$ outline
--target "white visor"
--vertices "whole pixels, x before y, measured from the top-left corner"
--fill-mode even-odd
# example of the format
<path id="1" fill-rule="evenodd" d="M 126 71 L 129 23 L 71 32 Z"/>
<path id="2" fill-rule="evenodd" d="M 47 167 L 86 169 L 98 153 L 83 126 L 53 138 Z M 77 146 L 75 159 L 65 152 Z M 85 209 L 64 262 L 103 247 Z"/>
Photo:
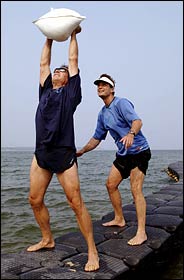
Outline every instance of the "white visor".
<path id="1" fill-rule="evenodd" d="M 102 81 L 107 83 L 111 85 L 113 87 L 114 87 L 114 83 L 108 78 L 104 76 L 105 77 L 102 77 L 98 79 L 95 81 L 94 82 L 95 86 L 96 85 L 100 84 L 98 83 Z"/>

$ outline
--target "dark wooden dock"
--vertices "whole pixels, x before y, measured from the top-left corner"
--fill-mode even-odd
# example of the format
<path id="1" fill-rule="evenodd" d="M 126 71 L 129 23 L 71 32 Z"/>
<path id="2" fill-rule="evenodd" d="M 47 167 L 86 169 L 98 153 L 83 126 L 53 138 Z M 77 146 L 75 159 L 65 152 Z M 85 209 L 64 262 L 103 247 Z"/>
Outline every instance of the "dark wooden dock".
<path id="1" fill-rule="evenodd" d="M 147 207 L 146 224 L 146 228 L 148 239 L 145 243 L 139 246 L 131 246 L 126 243 L 135 234 L 137 225 L 135 208 L 134 204 L 124 205 L 123 210 L 127 224 L 124 228 L 114 227 L 102 227 L 102 222 L 107 221 L 113 217 L 113 212 L 107 214 L 100 220 L 93 222 L 95 243 L 96 243 L 100 259 L 100 269 L 95 272 L 84 272 L 84 266 L 87 260 L 87 249 L 85 241 L 82 235 L 79 231 L 66 234 L 55 239 L 56 243 L 56 247 L 50 251 L 46 249 L 35 252 L 28 252 L 25 250 L 18 253 L 1 254 L 1 279 L 133 279 L 139 275 L 149 275 L 149 279 L 153 279 L 152 277 L 157 269 L 167 263 L 175 251 L 183 245 L 183 162 L 179 161 L 169 165 L 166 171 L 169 176 L 168 184 L 161 185 L 159 191 L 154 192 L 150 195 L 146 196 Z"/>

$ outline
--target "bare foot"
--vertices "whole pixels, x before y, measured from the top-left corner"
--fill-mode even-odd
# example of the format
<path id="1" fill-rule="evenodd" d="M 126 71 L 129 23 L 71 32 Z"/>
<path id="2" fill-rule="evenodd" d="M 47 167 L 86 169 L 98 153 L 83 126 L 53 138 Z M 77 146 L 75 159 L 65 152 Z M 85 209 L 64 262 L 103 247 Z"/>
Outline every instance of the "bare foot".
<path id="1" fill-rule="evenodd" d="M 93 254 L 92 254 L 88 256 L 88 261 L 85 266 L 85 269 L 83 270 L 88 271 L 94 271 L 98 269 L 99 269 L 99 258 L 97 253 Z"/>
<path id="2" fill-rule="evenodd" d="M 106 226 L 117 226 L 121 227 L 125 226 L 125 221 L 123 220 L 120 222 L 118 222 L 118 221 L 114 219 L 115 220 L 113 220 L 109 222 L 104 223 L 101 225 Z"/>
<path id="3" fill-rule="evenodd" d="M 48 242 L 47 243 L 42 240 L 43 241 L 41 241 L 38 243 L 27 248 L 27 251 L 32 252 L 37 251 L 44 248 L 51 249 L 55 247 L 55 245 L 54 241 Z"/>
<path id="4" fill-rule="evenodd" d="M 142 234 L 136 234 L 136 236 L 129 240 L 128 243 L 128 244 L 133 246 L 138 245 L 140 245 L 144 243 L 147 239 L 147 235 L 145 234 L 140 235 Z"/>

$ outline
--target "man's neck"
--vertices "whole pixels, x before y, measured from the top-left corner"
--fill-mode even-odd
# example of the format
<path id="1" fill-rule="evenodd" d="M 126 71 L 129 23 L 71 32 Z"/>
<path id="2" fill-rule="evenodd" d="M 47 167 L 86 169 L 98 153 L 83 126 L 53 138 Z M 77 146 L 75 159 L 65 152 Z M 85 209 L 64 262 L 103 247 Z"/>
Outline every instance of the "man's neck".
<path id="1" fill-rule="evenodd" d="M 53 85 L 53 89 L 57 89 L 66 85 L 66 83 L 64 82 L 54 82 Z"/>
<path id="2" fill-rule="evenodd" d="M 111 95 L 103 99 L 104 102 L 107 108 L 109 105 L 110 105 L 114 98 L 114 95 Z"/>

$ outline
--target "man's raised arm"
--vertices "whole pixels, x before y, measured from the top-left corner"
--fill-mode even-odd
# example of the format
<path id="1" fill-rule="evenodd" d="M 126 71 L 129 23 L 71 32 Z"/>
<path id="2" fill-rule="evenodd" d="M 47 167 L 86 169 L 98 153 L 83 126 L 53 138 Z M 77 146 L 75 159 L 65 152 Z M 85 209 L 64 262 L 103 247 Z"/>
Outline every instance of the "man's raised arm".
<path id="1" fill-rule="evenodd" d="M 47 38 L 42 50 L 40 64 L 40 83 L 42 87 L 46 79 L 50 73 L 51 54 L 51 49 L 53 41 L 54 40 L 50 39 Z"/>
<path id="2" fill-rule="evenodd" d="M 69 72 L 70 76 L 73 76 L 77 74 L 78 72 L 78 45 L 77 41 L 76 34 L 81 32 L 81 28 L 79 25 L 72 33 L 71 35 L 69 49 L 69 56 L 68 58 L 69 62 L 68 64 L 69 68 Z"/>

